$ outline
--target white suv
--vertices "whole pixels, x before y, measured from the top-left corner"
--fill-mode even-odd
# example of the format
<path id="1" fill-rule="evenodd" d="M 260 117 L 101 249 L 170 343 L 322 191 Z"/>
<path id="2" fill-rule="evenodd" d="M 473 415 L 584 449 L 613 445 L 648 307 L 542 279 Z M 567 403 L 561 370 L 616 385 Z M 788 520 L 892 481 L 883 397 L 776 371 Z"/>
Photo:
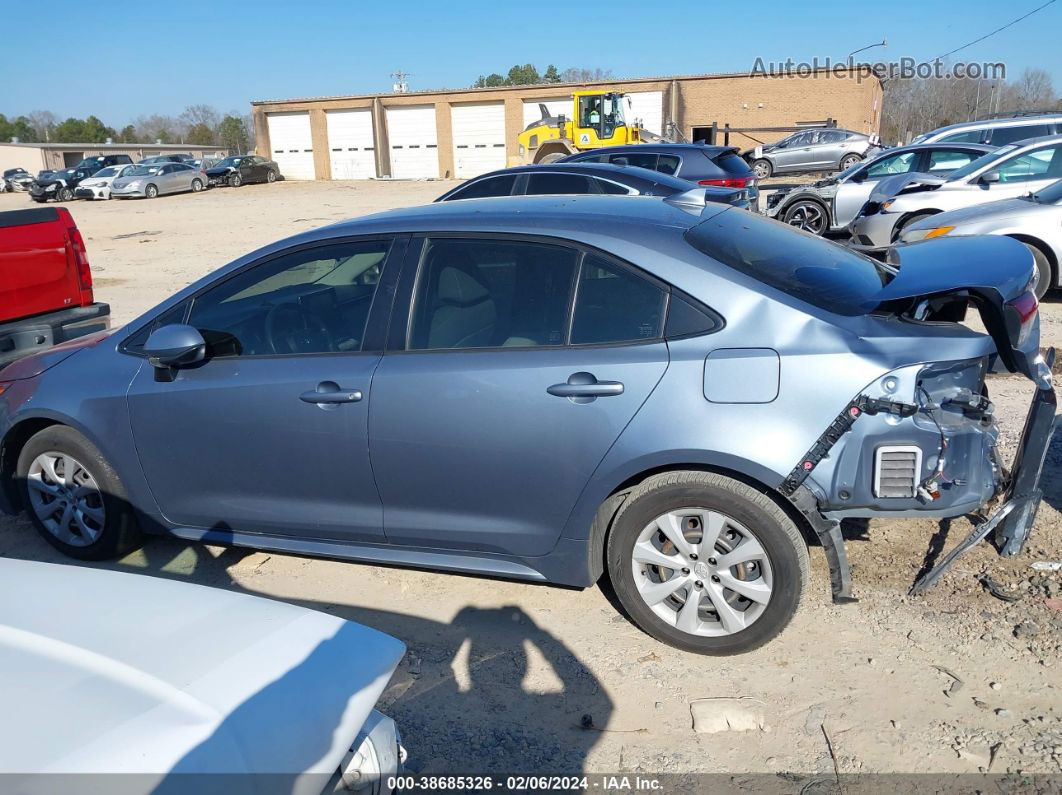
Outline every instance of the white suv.
<path id="1" fill-rule="evenodd" d="M 1062 133 L 1062 114 L 1027 115 L 954 124 L 933 130 L 915 138 L 913 144 L 938 142 L 955 143 L 982 143 L 998 147 L 1018 141 Z"/>

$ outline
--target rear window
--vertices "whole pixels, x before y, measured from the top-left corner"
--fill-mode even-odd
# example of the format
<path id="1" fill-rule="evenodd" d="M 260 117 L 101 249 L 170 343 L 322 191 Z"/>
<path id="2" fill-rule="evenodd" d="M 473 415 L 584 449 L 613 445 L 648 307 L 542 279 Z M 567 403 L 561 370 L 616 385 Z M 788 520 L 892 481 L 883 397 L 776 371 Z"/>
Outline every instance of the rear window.
<path id="1" fill-rule="evenodd" d="M 710 159 L 724 171 L 729 174 L 743 176 L 751 174 L 751 170 L 745 160 L 736 153 L 732 151 L 727 151 Z"/>
<path id="2" fill-rule="evenodd" d="M 738 271 L 817 307 L 837 314 L 854 316 L 866 314 L 877 306 L 876 296 L 883 287 L 882 273 L 874 261 L 837 244 L 774 220 L 737 210 L 725 210 L 689 230 L 685 236 L 688 243 L 701 252 Z"/>

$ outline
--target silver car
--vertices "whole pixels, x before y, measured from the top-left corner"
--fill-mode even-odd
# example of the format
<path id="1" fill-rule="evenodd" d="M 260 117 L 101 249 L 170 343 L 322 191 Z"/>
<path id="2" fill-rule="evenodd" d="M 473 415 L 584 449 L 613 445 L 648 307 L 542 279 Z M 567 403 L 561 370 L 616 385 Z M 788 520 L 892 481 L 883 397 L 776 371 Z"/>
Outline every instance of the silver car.
<path id="1" fill-rule="evenodd" d="M 745 151 L 742 155 L 749 163 L 757 179 L 762 180 L 777 174 L 844 170 L 879 151 L 877 135 L 867 135 L 848 130 L 828 128 L 813 128 L 794 133 L 775 143 Z"/>
<path id="2" fill-rule="evenodd" d="M 870 198 L 849 226 L 853 248 L 869 253 L 880 253 L 898 239 L 906 227 L 935 214 L 1019 196 L 1041 190 L 1062 177 L 1062 135 L 1039 138 L 1008 145 L 987 154 L 957 170 L 945 179 L 927 174 L 906 174 L 882 180 L 872 192 Z"/>
<path id="3" fill-rule="evenodd" d="M 1028 115 L 982 120 L 955 124 L 942 127 L 916 137 L 911 143 L 985 143 L 997 147 L 1031 138 L 1062 133 L 1062 114 L 1028 114 Z"/>
<path id="4" fill-rule="evenodd" d="M 869 198 L 872 190 L 881 180 L 894 175 L 915 172 L 926 172 L 937 175 L 947 175 L 993 149 L 989 146 L 977 144 L 923 144 L 890 149 L 867 162 L 857 163 L 839 174 L 812 184 L 770 193 L 767 198 L 766 215 L 815 234 L 841 230 L 853 219 Z"/>
<path id="5" fill-rule="evenodd" d="M 186 192 L 200 192 L 206 187 L 207 179 L 203 172 L 187 164 L 170 162 L 150 165 L 138 165 L 111 183 L 111 196 L 115 198 L 154 198 L 160 194 Z"/>
<path id="6" fill-rule="evenodd" d="M 1047 290 L 1059 286 L 1059 264 L 1062 260 L 1062 179 L 1040 191 L 1013 198 L 931 216 L 906 227 L 899 240 L 902 244 L 945 236 L 952 237 L 963 235 L 1005 235 L 1022 241 L 1031 251 L 1038 270 L 1038 277 L 1035 292 L 1041 298 Z"/>

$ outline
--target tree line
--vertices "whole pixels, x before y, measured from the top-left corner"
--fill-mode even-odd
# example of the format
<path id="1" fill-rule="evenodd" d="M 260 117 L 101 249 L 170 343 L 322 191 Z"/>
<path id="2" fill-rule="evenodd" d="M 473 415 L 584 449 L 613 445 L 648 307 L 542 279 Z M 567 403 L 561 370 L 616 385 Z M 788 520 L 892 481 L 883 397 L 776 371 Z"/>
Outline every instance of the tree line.
<path id="1" fill-rule="evenodd" d="M 884 141 L 891 144 L 907 142 L 915 135 L 946 125 L 986 118 L 994 114 L 1003 115 L 1027 111 L 1062 111 L 1062 103 L 1049 73 L 1040 68 L 1028 68 L 1018 77 L 1010 81 L 999 79 L 973 79 L 921 78 L 887 80 L 884 90 L 881 136 Z"/>
<path id="2" fill-rule="evenodd" d="M 198 104 L 189 106 L 178 116 L 153 114 L 138 117 L 119 129 L 107 125 L 93 114 L 84 119 L 72 117 L 61 120 L 52 111 L 42 110 L 10 119 L 0 113 L 0 142 L 6 143 L 14 139 L 24 143 L 60 142 L 65 143 L 105 143 L 109 138 L 113 143 L 136 144 L 161 142 L 167 144 L 186 144 L 200 146 L 222 146 L 232 151 L 247 152 L 253 145 L 252 123 L 249 117 L 234 110 L 224 115 L 209 105 Z"/>
<path id="3" fill-rule="evenodd" d="M 533 64 L 518 65 L 511 67 L 505 76 L 498 73 L 481 76 L 473 83 L 472 88 L 559 83 L 583 83 L 612 79 L 612 70 L 577 68 L 568 68 L 560 72 L 555 65 L 549 64 L 542 75 Z"/>

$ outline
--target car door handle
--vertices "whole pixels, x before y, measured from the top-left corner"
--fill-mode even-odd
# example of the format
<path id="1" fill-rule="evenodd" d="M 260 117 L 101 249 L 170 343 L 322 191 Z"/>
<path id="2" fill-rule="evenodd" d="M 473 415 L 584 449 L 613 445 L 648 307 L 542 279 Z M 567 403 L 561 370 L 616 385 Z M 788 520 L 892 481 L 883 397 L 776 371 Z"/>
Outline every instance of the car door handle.
<path id="1" fill-rule="evenodd" d="M 551 385 L 546 389 L 550 395 L 573 399 L 573 402 L 590 402 L 598 397 L 614 396 L 624 394 L 624 384 L 617 381 L 598 381 L 593 374 L 585 372 L 578 372 L 572 374 L 565 383 Z"/>
<path id="2" fill-rule="evenodd" d="M 342 389 L 334 382 L 327 381 L 319 383 L 316 389 L 303 392 L 298 398 L 304 402 L 319 405 L 330 405 L 357 402 L 362 400 L 363 396 L 361 390 L 351 389 Z"/>

